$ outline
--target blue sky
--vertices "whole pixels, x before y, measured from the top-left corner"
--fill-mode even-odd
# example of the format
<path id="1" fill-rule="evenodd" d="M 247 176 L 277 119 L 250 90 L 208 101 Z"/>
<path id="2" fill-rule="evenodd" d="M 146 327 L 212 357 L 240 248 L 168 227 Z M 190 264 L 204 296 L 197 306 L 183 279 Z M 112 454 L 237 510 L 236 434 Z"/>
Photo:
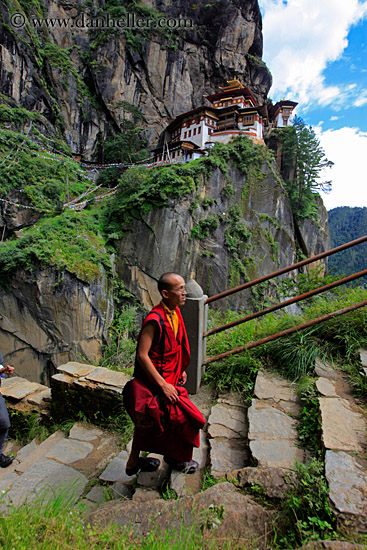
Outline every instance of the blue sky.
<path id="1" fill-rule="evenodd" d="M 334 162 L 333 168 L 325 172 L 324 179 L 332 179 L 333 189 L 329 195 L 321 193 L 327 210 L 339 206 L 367 206 L 367 0 L 264 0 L 259 0 L 263 21 L 264 52 L 262 57 L 273 74 L 273 85 L 268 96 L 275 100 L 286 98 L 300 102 L 295 113 L 315 130 L 328 158 Z"/>

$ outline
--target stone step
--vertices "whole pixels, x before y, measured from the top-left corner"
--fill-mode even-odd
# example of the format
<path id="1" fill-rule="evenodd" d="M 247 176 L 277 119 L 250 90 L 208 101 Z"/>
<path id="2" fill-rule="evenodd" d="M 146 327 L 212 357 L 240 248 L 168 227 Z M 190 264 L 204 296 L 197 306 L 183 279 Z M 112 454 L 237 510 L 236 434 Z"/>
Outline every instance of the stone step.
<path id="1" fill-rule="evenodd" d="M 3 486 L 1 490 L 6 492 L 0 502 L 0 510 L 5 513 L 9 507 L 17 507 L 23 504 L 25 501 L 30 502 L 39 496 L 42 503 L 46 503 L 56 492 L 63 494 L 71 503 L 76 502 L 83 492 L 88 483 L 88 479 L 84 475 L 72 468 L 46 458 L 41 458 L 36 462 L 25 472 L 21 475 L 12 472 L 8 477 L 1 480 Z"/>
<path id="2" fill-rule="evenodd" d="M 16 453 L 16 457 L 10 466 L 0 470 L 0 480 L 7 478 L 9 474 L 14 473 L 16 469 L 19 465 L 21 460 L 26 460 L 37 448 L 36 438 L 28 444 L 23 447 L 19 448 Z M 8 445 L 14 442 L 8 442 L 5 448 L 5 454 L 12 455 L 13 453 L 11 449 L 16 445 Z M 2 485 L 6 484 L 6 480 Z"/>
<path id="3" fill-rule="evenodd" d="M 5 493 L 0 506 L 1 511 L 6 512 L 8 506 L 18 506 L 27 501 L 33 500 L 37 495 L 42 494 L 42 498 L 46 503 L 52 493 L 58 491 L 66 494 L 71 502 L 76 502 L 82 494 L 90 479 L 96 476 L 118 452 L 118 438 L 110 434 L 106 434 L 100 429 L 93 426 L 75 423 L 67 438 L 61 431 L 54 433 L 43 442 L 39 444 L 34 440 L 19 450 L 17 456 L 12 465 L 0 471 L 0 490 Z"/>
<path id="4" fill-rule="evenodd" d="M 367 449 L 366 432 L 367 425 L 364 412 L 354 399 L 349 386 L 345 380 L 341 371 L 335 370 L 328 364 L 321 364 L 317 372 L 319 377 L 316 384 L 321 397 L 319 399 L 322 427 L 322 436 L 325 449 L 325 473 L 329 486 L 329 497 L 339 522 L 344 523 L 363 533 L 367 533 L 367 463 L 365 458 Z"/>
<path id="5" fill-rule="evenodd" d="M 249 458 L 249 454 L 247 446 L 247 434 L 248 428 L 247 423 L 246 408 L 240 394 L 221 394 L 212 408 L 208 421 L 208 435 L 210 463 L 211 474 L 219 480 L 229 472 L 243 468 L 248 464 Z"/>
<path id="6" fill-rule="evenodd" d="M 17 453 L 17 463 L 15 467 L 15 471 L 19 473 L 23 473 L 31 467 L 36 462 L 41 458 L 45 457 L 48 453 L 59 441 L 64 439 L 65 437 L 64 433 L 60 431 L 57 431 L 40 444 L 39 445 L 35 444 L 32 445 L 26 455 L 24 451 L 25 448 Z"/>
<path id="7" fill-rule="evenodd" d="M 294 470 L 295 461 L 304 462 L 304 451 L 298 447 L 297 421 L 295 418 L 301 410 L 300 403 L 290 382 L 276 374 L 259 370 L 257 376 L 252 404 L 248 411 L 249 428 L 248 432 L 249 446 L 252 456 L 258 466 Z"/>
<path id="8" fill-rule="evenodd" d="M 50 393 L 49 387 L 15 376 L 11 376 L 3 380 L 0 390 L 1 394 L 5 397 L 9 397 L 14 400 L 20 401 L 26 397 L 42 392 L 45 397 L 46 393 L 48 397 Z"/>

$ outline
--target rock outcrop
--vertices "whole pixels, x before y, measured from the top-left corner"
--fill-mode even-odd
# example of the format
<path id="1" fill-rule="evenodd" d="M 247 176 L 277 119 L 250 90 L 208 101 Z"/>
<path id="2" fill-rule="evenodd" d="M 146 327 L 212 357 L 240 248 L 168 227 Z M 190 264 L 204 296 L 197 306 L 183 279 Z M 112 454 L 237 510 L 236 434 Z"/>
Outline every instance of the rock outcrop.
<path id="1" fill-rule="evenodd" d="M 197 208 L 192 208 L 195 197 L 189 195 L 171 203 L 167 208 L 150 211 L 143 220 L 136 220 L 130 225 L 130 230 L 118 246 L 117 270 L 127 289 L 137 297 L 147 309 L 153 306 L 159 298 L 156 289 L 156 283 L 161 273 L 174 270 L 180 273 L 187 279 L 194 278 L 208 295 L 216 294 L 250 279 L 254 279 L 293 263 L 296 257 L 297 242 L 290 205 L 284 189 L 271 164 L 264 162 L 260 173 L 256 179 L 245 177 L 236 166 L 229 164 L 227 174 L 223 173 L 218 167 L 207 180 L 202 182 L 196 194 Z M 309 221 L 307 231 L 312 233 L 309 255 L 327 248 L 329 241 L 328 234 L 319 231 L 316 221 Z M 220 302 L 220 308 L 251 306 L 255 296 L 249 291 L 245 291 Z M 211 220 L 214 226 L 204 238 L 193 238 L 192 229 L 204 220 Z M 237 243 L 241 248 L 241 261 L 237 262 L 231 250 L 233 232 L 243 231 Z M 232 196 L 226 193 L 229 181 L 233 192 Z M 327 211 L 320 205 L 320 215 Z M 239 218 L 235 220 L 234 211 Z"/>
<path id="2" fill-rule="evenodd" d="M 106 526 L 112 522 L 122 528 L 129 526 L 137 537 L 146 536 L 154 527 L 159 528 L 159 532 L 169 529 L 173 536 L 184 528 L 195 526 L 200 527 L 207 533 L 216 528 L 216 538 L 225 540 L 232 539 L 239 540 L 245 544 L 255 542 L 257 548 L 266 549 L 268 540 L 272 538 L 272 526 L 274 519 L 274 515 L 257 504 L 249 497 L 237 491 L 232 484 L 224 482 L 216 485 L 197 495 L 185 497 L 177 501 L 153 500 L 143 502 L 125 501 L 111 501 L 99 507 L 97 511 L 90 515 L 91 524 Z M 264 538 L 264 532 L 268 535 L 269 539 Z M 223 520 L 221 517 L 224 511 Z"/>
<path id="3" fill-rule="evenodd" d="M 85 283 L 68 273 L 61 274 L 50 268 L 37 272 L 17 272 L 7 287 L 0 287 L 0 346 L 6 362 L 15 365 L 17 374 L 35 382 L 43 381 L 48 384 L 50 376 L 55 373 L 58 365 L 82 357 L 93 363 L 99 360 L 106 323 L 110 321 L 113 313 L 112 301 L 108 291 L 106 278 L 101 274 L 101 279 L 92 284 Z"/>

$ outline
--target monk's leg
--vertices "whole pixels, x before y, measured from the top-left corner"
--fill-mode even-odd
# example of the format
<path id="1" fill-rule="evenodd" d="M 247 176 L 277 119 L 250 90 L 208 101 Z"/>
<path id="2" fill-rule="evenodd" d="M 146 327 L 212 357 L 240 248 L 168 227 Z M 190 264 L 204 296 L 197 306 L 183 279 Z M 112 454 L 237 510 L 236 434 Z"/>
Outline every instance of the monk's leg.
<path id="1" fill-rule="evenodd" d="M 126 469 L 130 469 L 128 470 L 134 469 L 137 465 L 139 460 L 140 454 L 140 448 L 137 443 L 135 436 L 134 436 L 132 444 L 132 447 L 130 455 L 128 460 L 126 464 Z"/>

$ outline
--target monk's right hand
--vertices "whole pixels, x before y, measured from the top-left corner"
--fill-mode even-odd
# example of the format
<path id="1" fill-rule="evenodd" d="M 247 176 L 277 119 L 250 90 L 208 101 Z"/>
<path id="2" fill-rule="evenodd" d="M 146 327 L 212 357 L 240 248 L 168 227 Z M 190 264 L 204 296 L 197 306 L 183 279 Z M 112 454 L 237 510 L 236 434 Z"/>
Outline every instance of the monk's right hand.
<path id="1" fill-rule="evenodd" d="M 174 403 L 178 401 L 178 393 L 176 389 L 173 385 L 166 383 L 162 386 L 162 390 L 166 398 L 172 403 Z"/>

